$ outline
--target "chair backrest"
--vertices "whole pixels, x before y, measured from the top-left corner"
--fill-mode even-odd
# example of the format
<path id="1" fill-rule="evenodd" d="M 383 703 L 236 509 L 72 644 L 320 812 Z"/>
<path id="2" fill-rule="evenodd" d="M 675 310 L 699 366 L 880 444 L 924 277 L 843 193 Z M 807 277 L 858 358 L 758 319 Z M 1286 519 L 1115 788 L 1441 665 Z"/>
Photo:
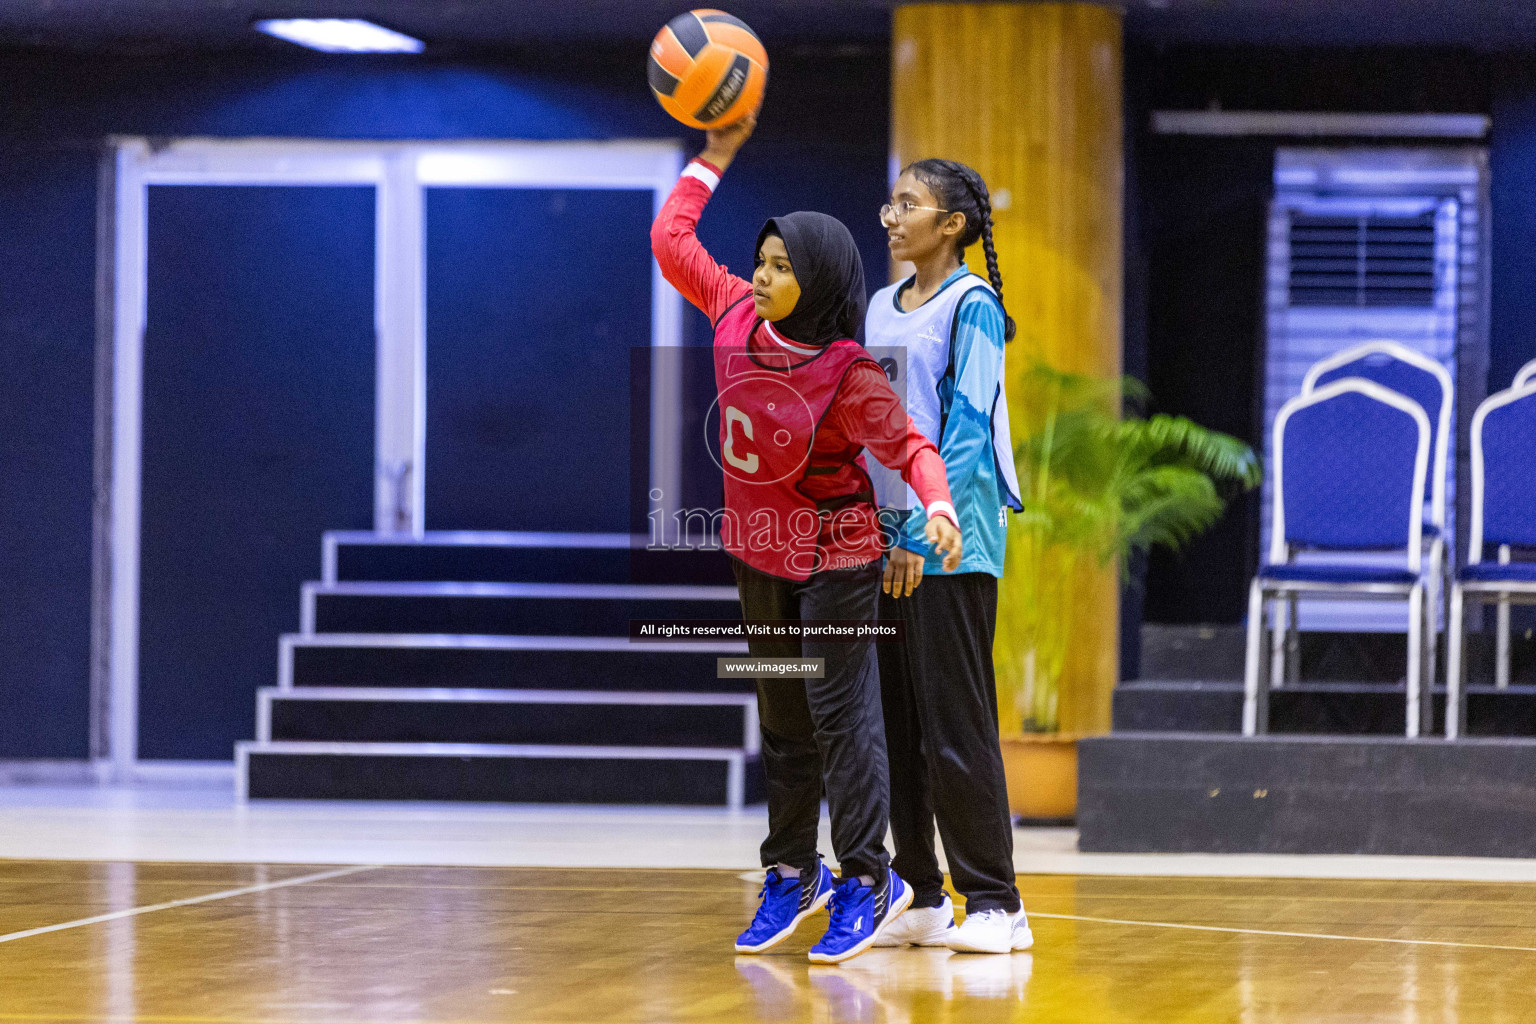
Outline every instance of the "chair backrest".
<path id="1" fill-rule="evenodd" d="M 1416 402 L 1376 383 L 1360 378 L 1348 378 L 1317 387 L 1289 400 L 1277 414 L 1272 441 L 1274 484 L 1270 562 L 1284 562 L 1289 544 L 1333 550 L 1406 549 L 1410 571 L 1418 572 L 1421 566 L 1424 491 L 1431 446 L 1430 419 Z"/>
<path id="2" fill-rule="evenodd" d="M 1512 388 L 1489 397 L 1478 407 L 1471 424 L 1472 464 L 1472 497 L 1468 563 L 1480 563 L 1484 545 L 1536 546 L 1536 380 L 1529 380 L 1522 388 Z"/>
<path id="3" fill-rule="evenodd" d="M 1536 377 L 1536 359 L 1533 359 L 1522 366 L 1515 376 L 1510 390 L 1518 390 L 1531 381 Z"/>
<path id="4" fill-rule="evenodd" d="M 1309 369 L 1303 380 L 1302 392 L 1348 377 L 1358 377 L 1380 384 L 1417 402 L 1425 410 L 1434 431 L 1433 465 L 1430 477 L 1431 523 L 1444 528 L 1446 503 L 1445 491 L 1449 451 L 1453 442 L 1452 417 L 1454 386 L 1449 372 L 1438 362 L 1399 343 L 1388 340 L 1376 340 L 1357 345 L 1319 361 Z"/>

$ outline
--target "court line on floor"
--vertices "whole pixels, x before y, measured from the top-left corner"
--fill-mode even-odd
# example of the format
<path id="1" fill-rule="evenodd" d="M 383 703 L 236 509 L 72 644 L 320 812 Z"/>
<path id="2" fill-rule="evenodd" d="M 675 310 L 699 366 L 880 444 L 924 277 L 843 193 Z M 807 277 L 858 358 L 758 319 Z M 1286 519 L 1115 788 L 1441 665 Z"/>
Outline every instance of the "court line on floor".
<path id="1" fill-rule="evenodd" d="M 330 870 L 273 882 L 264 883 L 192 897 L 132 908 L 56 924 L 0 935 L 0 943 L 136 916 L 158 911 L 199 904 L 335 878 L 378 869 L 381 865 L 362 865 Z"/>
<path id="2" fill-rule="evenodd" d="M 1031 911 L 1027 914 L 1031 919 L 1040 918 L 1111 924 L 1265 936 L 1432 946 L 1530 952 L 1536 952 L 1536 947 L 1460 942 L 1445 940 L 1430 940 L 1299 932 L 1138 920 L 1117 919 L 1089 916 L 1046 913 Z"/>

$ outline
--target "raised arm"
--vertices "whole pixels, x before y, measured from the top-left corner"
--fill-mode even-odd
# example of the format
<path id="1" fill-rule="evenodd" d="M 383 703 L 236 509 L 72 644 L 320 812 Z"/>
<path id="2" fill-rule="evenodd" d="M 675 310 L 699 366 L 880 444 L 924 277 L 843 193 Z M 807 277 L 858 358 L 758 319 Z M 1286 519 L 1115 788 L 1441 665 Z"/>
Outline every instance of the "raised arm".
<path id="1" fill-rule="evenodd" d="M 752 291 L 749 282 L 732 274 L 712 258 L 696 236 L 696 225 L 722 175 L 755 125 L 754 117 L 729 128 L 710 132 L 705 152 L 689 163 L 654 221 L 651 232 L 651 246 L 663 275 L 685 298 L 704 313 L 714 324 L 727 307 Z"/>
<path id="2" fill-rule="evenodd" d="M 651 231 L 652 250 L 667 281 L 714 323 L 730 304 L 750 292 L 750 283 L 734 275 L 713 259 L 696 236 L 695 229 L 700 216 L 719 180 L 718 170 L 700 158 L 688 164 L 654 222 Z"/>

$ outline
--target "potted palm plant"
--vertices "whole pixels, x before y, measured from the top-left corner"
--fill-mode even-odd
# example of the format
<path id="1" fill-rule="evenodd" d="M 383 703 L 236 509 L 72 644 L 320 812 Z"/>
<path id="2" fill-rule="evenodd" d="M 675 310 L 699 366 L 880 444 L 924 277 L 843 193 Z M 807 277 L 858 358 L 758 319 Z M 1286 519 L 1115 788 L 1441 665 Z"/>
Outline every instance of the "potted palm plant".
<path id="1" fill-rule="evenodd" d="M 1258 485 L 1262 474 L 1255 452 L 1239 439 L 1201 427 L 1184 417 L 1134 415 L 1147 397 L 1143 386 L 1133 379 L 1104 379 L 1062 372 L 1042 364 L 1011 380 L 1012 408 L 1024 414 L 1015 425 L 1017 471 L 1026 510 L 1011 519 L 1005 575 L 1018 581 L 1000 603 L 994 655 L 1004 756 L 1013 813 L 1031 819 L 1065 819 L 1076 813 L 1076 736 L 1059 731 L 1064 662 L 1083 627 L 1073 614 L 1074 589 L 1082 578 L 1079 568 L 1118 563 L 1123 574 L 1131 554 L 1158 546 L 1176 550 L 1217 521 L 1232 493 Z"/>

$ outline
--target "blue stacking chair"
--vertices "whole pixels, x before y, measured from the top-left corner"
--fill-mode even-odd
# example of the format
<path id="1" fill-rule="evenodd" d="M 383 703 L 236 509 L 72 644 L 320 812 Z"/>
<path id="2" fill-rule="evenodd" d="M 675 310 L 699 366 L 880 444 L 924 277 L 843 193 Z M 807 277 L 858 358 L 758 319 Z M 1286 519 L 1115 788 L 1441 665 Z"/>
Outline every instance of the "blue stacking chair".
<path id="1" fill-rule="evenodd" d="M 1428 686 L 1422 685 L 1426 604 L 1423 559 L 1424 496 L 1432 439 L 1429 418 L 1417 401 L 1363 378 L 1347 378 L 1319 386 L 1286 402 L 1275 419 L 1272 444 L 1273 499 L 1269 561 L 1252 581 L 1248 616 L 1243 733 L 1249 737 L 1267 730 L 1269 678 L 1261 670 L 1269 601 L 1303 595 L 1322 598 L 1406 600 L 1408 607 L 1407 735 L 1414 738 L 1429 719 Z M 1407 566 L 1294 563 L 1293 554 L 1301 548 L 1329 552 L 1402 551 Z"/>
<path id="2" fill-rule="evenodd" d="M 1429 480 L 1429 515 L 1424 528 L 1429 547 L 1426 596 L 1430 628 L 1424 676 L 1424 686 L 1433 686 L 1438 658 L 1437 630 L 1441 598 L 1448 586 L 1445 552 L 1453 541 L 1445 535 L 1447 500 L 1446 490 L 1447 468 L 1454 449 L 1453 409 L 1454 385 L 1449 372 L 1438 361 L 1394 341 L 1379 339 L 1353 346 L 1315 363 L 1304 376 L 1301 393 L 1346 377 L 1360 377 L 1391 389 L 1417 402 L 1425 410 L 1434 431 Z M 1275 632 L 1275 679 L 1295 678 L 1299 665 L 1295 599 L 1289 601 L 1288 630 Z"/>
<path id="3" fill-rule="evenodd" d="M 1506 688 L 1509 681 L 1510 606 L 1509 597 L 1500 597 L 1497 604 L 1496 623 L 1496 650 L 1495 673 L 1496 687 Z M 1536 378 L 1536 358 L 1521 366 L 1514 378 L 1510 390 L 1519 390 Z"/>
<path id="4" fill-rule="evenodd" d="M 1447 738 L 1454 739 L 1465 732 L 1464 669 L 1464 601 L 1495 599 L 1506 609 L 1509 601 L 1536 602 L 1536 561 L 1511 562 L 1512 547 L 1536 547 L 1536 380 L 1528 380 L 1523 386 L 1495 394 L 1484 401 L 1476 411 L 1471 424 L 1472 494 L 1467 565 L 1460 571 L 1451 592 L 1448 650 Z M 1503 622 L 1497 658 L 1496 686 L 1508 686 L 1507 620 Z M 1498 561 L 1483 562 L 1485 546 L 1498 546 Z"/>

